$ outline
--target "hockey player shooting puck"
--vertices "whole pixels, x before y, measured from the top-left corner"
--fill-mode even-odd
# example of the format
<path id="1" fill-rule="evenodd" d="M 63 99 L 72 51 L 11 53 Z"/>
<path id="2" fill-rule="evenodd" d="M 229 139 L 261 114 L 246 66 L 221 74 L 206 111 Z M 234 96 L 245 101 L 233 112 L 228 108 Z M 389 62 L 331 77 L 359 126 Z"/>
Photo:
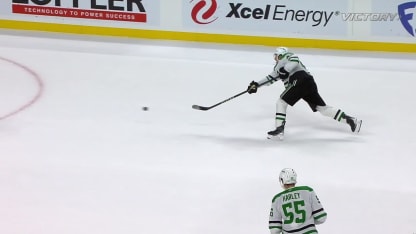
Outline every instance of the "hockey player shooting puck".
<path id="1" fill-rule="evenodd" d="M 144 111 L 148 111 L 149 109 L 149 108 L 145 106 L 146 107 L 142 107 L 143 112 Z"/>

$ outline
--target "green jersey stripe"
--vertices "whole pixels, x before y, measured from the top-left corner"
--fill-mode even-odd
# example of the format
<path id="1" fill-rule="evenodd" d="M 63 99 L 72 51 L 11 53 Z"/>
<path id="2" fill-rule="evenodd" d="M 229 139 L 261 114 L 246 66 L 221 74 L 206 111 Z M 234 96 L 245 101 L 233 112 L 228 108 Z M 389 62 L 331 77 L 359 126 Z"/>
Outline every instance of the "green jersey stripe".
<path id="1" fill-rule="evenodd" d="M 322 213 L 324 214 L 319 215 L 313 218 L 316 220 L 317 220 L 323 217 L 327 216 L 327 213 Z"/>

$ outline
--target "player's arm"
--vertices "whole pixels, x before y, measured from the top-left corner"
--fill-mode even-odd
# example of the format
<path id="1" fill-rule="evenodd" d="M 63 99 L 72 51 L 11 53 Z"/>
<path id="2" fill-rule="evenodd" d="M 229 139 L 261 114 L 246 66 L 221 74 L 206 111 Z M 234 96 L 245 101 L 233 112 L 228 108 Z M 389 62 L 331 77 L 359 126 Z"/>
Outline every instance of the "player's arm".
<path id="1" fill-rule="evenodd" d="M 272 202 L 269 219 L 269 229 L 271 234 L 280 234 L 282 231 L 282 216 L 275 202 Z"/>
<path id="2" fill-rule="evenodd" d="M 312 206 L 312 215 L 314 219 L 315 224 L 321 224 L 325 222 L 327 217 L 327 214 L 322 205 L 319 199 L 314 191 L 311 192 Z"/>
<path id="3" fill-rule="evenodd" d="M 279 73 L 277 69 L 278 65 L 276 64 L 274 67 L 272 72 L 264 78 L 258 82 L 261 84 L 264 83 L 267 85 L 270 85 L 274 83 L 275 82 L 280 80 Z"/>
<path id="4" fill-rule="evenodd" d="M 270 85 L 279 80 L 280 80 L 279 75 L 278 76 L 277 72 L 273 71 L 272 73 L 268 75 L 264 78 L 258 81 L 259 84 Z"/>
<path id="5" fill-rule="evenodd" d="M 256 82 L 257 81 L 252 81 L 249 85 L 247 89 L 247 90 L 249 94 L 258 92 L 257 91 L 257 87 L 258 88 L 264 85 L 270 85 L 279 80 L 280 80 L 278 71 L 277 71 L 274 69 L 271 73 L 264 78 Z M 275 67 L 276 68 L 277 64 Z"/>

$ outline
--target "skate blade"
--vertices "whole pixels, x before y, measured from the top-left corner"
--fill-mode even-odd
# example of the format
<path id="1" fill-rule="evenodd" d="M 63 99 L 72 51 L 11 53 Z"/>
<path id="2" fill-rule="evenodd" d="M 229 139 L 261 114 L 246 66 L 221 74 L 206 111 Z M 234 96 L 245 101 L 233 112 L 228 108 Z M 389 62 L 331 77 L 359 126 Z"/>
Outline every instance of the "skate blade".
<path id="1" fill-rule="evenodd" d="M 361 128 L 362 122 L 362 120 L 357 120 L 356 125 L 357 123 L 356 128 L 354 132 L 356 133 L 359 133 Z"/>
<path id="2" fill-rule="evenodd" d="M 284 136 L 283 134 L 279 134 L 277 135 L 267 135 L 267 139 L 272 140 L 279 141 L 283 141 L 284 137 Z"/>

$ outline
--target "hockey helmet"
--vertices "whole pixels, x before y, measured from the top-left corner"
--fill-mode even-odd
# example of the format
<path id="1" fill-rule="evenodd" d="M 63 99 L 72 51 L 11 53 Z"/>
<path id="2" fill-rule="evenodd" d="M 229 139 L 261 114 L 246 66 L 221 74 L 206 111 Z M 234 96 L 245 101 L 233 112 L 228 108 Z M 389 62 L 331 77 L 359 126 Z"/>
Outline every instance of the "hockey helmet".
<path id="1" fill-rule="evenodd" d="M 295 169 L 287 168 L 283 168 L 279 175 L 279 180 L 282 186 L 284 185 L 291 184 L 296 184 L 297 182 L 297 173 L 293 170 Z"/>
<path id="2" fill-rule="evenodd" d="M 289 51 L 287 47 L 278 47 L 275 52 L 274 55 L 280 60 L 284 54 L 288 53 Z"/>

